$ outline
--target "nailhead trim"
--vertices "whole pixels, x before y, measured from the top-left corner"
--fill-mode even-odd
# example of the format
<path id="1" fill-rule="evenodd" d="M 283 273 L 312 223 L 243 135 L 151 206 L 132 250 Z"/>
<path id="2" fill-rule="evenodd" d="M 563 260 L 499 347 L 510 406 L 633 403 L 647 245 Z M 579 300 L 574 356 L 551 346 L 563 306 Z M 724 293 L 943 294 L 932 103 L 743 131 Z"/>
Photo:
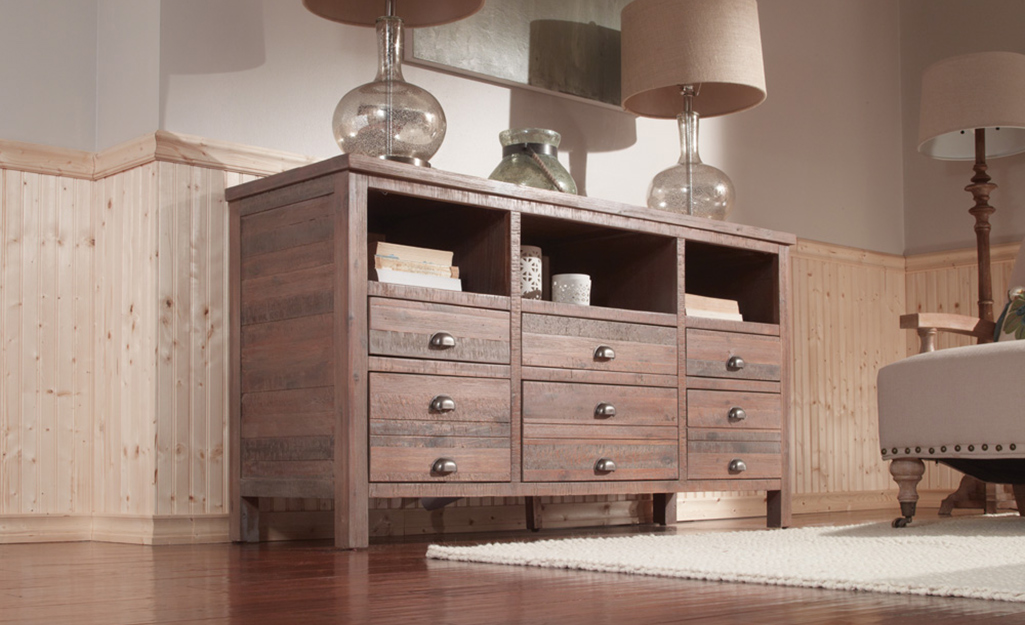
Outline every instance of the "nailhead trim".
<path id="1" fill-rule="evenodd" d="M 889 449 L 885 448 L 881 449 L 881 456 L 894 455 L 900 454 L 900 448 L 894 447 Z M 1010 443 L 1007 447 L 1009 451 L 1017 451 L 1017 443 Z M 994 446 L 994 450 L 998 452 L 1004 451 L 1004 447 L 1001 443 Z M 948 446 L 944 445 L 939 447 L 940 454 L 948 452 Z M 988 451 L 990 447 L 988 443 L 985 443 L 980 446 L 981 451 Z M 953 446 L 954 452 L 962 452 L 962 445 L 959 444 Z M 975 446 L 973 443 L 966 446 L 968 452 L 975 452 Z M 936 447 L 928 447 L 928 454 L 932 455 L 936 454 Z M 913 453 L 922 454 L 922 447 L 916 446 Z M 904 454 L 912 454 L 911 446 L 904 448 Z"/>

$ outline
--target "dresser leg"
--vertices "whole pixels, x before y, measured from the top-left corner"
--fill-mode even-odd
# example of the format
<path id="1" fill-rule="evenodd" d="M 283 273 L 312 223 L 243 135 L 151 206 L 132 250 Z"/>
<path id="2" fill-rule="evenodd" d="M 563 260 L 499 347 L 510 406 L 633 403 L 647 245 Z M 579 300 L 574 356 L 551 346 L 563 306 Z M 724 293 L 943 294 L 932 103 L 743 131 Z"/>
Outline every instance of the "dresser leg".
<path id="1" fill-rule="evenodd" d="M 535 532 L 542 530 L 542 507 L 540 502 L 540 498 L 527 496 L 525 500 L 526 523 L 529 530 Z"/>
<path id="2" fill-rule="evenodd" d="M 677 493 L 653 493 L 653 523 L 665 526 L 676 524 L 678 520 L 677 515 Z"/>
<path id="3" fill-rule="evenodd" d="M 768 491 L 766 495 L 767 513 L 767 518 L 766 525 L 770 528 L 785 528 L 790 526 L 792 521 L 791 512 L 791 504 L 789 494 L 781 489 L 774 491 Z"/>
<path id="4" fill-rule="evenodd" d="M 239 540 L 242 542 L 259 542 L 259 498 L 253 497 L 242 497 L 239 499 L 240 505 L 240 533 Z"/>

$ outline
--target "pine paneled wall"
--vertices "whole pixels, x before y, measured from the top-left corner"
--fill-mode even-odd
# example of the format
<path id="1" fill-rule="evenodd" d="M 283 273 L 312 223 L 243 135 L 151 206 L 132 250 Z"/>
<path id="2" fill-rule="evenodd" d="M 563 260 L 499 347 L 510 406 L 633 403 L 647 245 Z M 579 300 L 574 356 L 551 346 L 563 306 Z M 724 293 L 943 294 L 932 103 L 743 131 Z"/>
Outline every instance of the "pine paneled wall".
<path id="1" fill-rule="evenodd" d="M 224 188 L 312 161 L 302 157 L 160 132 L 97 154 L 0 141 L 0 489 L 0 543 L 42 540 L 107 540 L 148 543 L 227 540 L 227 211 Z M 905 258 L 801 240 L 792 255 L 793 370 L 791 447 L 795 512 L 896 506 L 894 488 L 878 452 L 874 378 L 879 367 L 918 350 L 916 340 L 898 329 L 898 316 L 910 310 L 969 311 L 974 310 L 974 250 Z M 521 501 L 491 498 L 465 501 L 429 514 L 408 500 L 374 500 L 370 517 L 376 535 L 524 528 Z M 543 499 L 545 525 L 608 524 L 650 519 L 652 505 L 642 497 Z M 260 503 L 273 520 L 267 538 L 321 536 L 330 526 L 330 501 L 268 500 Z M 681 519 L 765 514 L 761 493 L 704 493 L 680 496 Z M 948 469 L 930 467 L 923 488 L 928 502 L 957 485 L 958 476 Z M 995 293 L 1003 294 L 1016 246 L 1001 246 L 994 253 Z"/>
<path id="2" fill-rule="evenodd" d="M 906 294 L 908 312 L 942 312 L 978 316 L 978 279 L 977 254 L 974 249 L 911 256 L 907 261 Z M 1019 244 L 993 246 L 991 253 L 991 270 L 993 282 L 994 316 L 998 317 L 1006 301 L 1008 283 Z M 926 462 L 926 472 L 920 485 L 921 490 L 947 490 L 960 484 L 961 473 L 943 465 Z M 972 338 L 948 333 L 939 333 L 935 346 L 939 349 L 972 344 Z M 919 352 L 919 341 L 915 332 L 907 331 L 907 354 Z M 966 227 L 972 222 L 966 217 Z"/>
<path id="3" fill-rule="evenodd" d="M 0 173 L 0 226 L 4 235 L 0 256 L 0 514 L 70 514 L 92 507 L 93 457 L 92 432 L 95 409 L 93 388 L 96 365 L 94 332 L 95 312 L 93 290 L 97 275 L 94 219 L 90 181 L 3 169 Z"/>

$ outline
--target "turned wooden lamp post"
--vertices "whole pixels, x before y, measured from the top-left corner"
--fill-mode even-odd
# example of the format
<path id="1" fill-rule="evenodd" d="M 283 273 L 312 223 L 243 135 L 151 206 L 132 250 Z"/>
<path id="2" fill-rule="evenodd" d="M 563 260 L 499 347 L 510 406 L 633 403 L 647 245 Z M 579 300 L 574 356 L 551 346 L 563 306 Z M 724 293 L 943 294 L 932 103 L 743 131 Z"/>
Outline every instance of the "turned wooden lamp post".
<path id="1" fill-rule="evenodd" d="M 974 160 L 974 175 L 965 190 L 971 192 L 976 204 L 968 211 L 974 216 L 978 253 L 979 298 L 979 319 L 993 322 L 993 296 L 990 263 L 990 215 L 996 210 L 989 203 L 990 192 L 996 188 L 987 172 L 986 159 L 1012 155 L 1025 151 L 1025 55 L 1009 52 L 982 52 L 944 59 L 928 67 L 923 75 L 919 139 L 919 151 L 930 157 L 943 160 Z"/>

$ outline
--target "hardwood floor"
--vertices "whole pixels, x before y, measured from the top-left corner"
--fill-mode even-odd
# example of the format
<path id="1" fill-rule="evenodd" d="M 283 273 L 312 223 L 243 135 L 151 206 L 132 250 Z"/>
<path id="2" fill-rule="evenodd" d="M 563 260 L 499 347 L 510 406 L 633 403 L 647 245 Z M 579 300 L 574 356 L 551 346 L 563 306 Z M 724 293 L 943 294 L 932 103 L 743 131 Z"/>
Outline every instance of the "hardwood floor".
<path id="1" fill-rule="evenodd" d="M 714 623 L 793 624 L 828 623 L 874 624 L 1025 623 L 1025 605 L 992 601 L 916 597 L 653 578 L 638 576 L 429 561 L 424 558 L 427 540 L 375 545 L 363 552 L 340 552 L 322 542 L 152 547 L 98 543 L 61 543 L 0 546 L 0 623 L 38 624 L 219 623 L 396 623 L 479 624 L 519 623 L 598 624 Z M 733 521 L 686 523 L 664 530 L 652 527 L 565 532 L 561 531 L 447 538 L 445 542 L 545 538 L 568 535 L 663 531 L 680 533 L 760 528 L 763 518 Z M 836 525 L 891 518 L 894 511 L 870 513 L 795 516 L 795 525 Z M 919 518 L 935 517 L 935 511 L 925 510 Z"/>

